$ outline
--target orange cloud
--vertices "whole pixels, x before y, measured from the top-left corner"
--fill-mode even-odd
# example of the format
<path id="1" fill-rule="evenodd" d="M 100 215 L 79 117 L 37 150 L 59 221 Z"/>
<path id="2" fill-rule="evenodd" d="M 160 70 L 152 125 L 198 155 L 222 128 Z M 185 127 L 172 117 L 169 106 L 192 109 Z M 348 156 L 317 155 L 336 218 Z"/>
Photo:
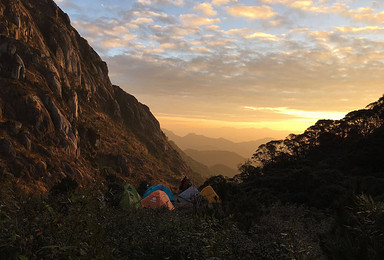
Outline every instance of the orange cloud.
<path id="1" fill-rule="evenodd" d="M 344 26 L 342 27 L 335 27 L 336 30 L 345 33 L 373 33 L 382 32 L 384 29 L 383 27 L 375 26 L 358 27 L 354 27 Z"/>
<path id="2" fill-rule="evenodd" d="M 293 116 L 293 117 L 307 119 L 332 119 L 337 120 L 343 118 L 346 114 L 342 112 L 337 112 L 321 111 L 323 112 L 315 111 L 307 111 L 292 109 L 285 107 L 259 107 L 247 106 L 243 106 L 242 108 L 243 110 L 260 111 L 269 111 L 275 113 Z"/>
<path id="3" fill-rule="evenodd" d="M 173 50 L 177 49 L 177 45 L 174 43 L 164 43 L 159 46 L 164 49 L 169 49 Z"/>
<path id="4" fill-rule="evenodd" d="M 193 27 L 197 26 L 206 25 L 217 23 L 220 23 L 220 19 L 214 19 L 201 17 L 197 15 L 193 14 L 182 14 L 181 16 L 180 14 L 180 19 L 183 25 L 185 26 L 189 26 Z"/>
<path id="5" fill-rule="evenodd" d="M 209 53 L 211 52 L 210 49 L 203 47 L 199 47 L 195 48 L 192 48 L 189 50 L 195 53 Z"/>
<path id="6" fill-rule="evenodd" d="M 200 4 L 196 6 L 195 6 L 193 10 L 195 11 L 199 11 L 203 13 L 204 15 L 209 16 L 213 16 L 217 14 L 218 13 L 214 10 L 213 9 L 212 5 L 208 3 L 202 3 Z"/>
<path id="7" fill-rule="evenodd" d="M 212 0 L 212 3 L 217 6 L 218 6 L 229 3 L 231 1 L 229 0 Z"/>
<path id="8" fill-rule="evenodd" d="M 126 46 L 126 42 L 121 40 L 122 39 L 116 38 L 107 38 L 109 39 L 104 39 L 99 42 L 102 47 L 110 49 L 115 48 L 122 47 Z"/>
<path id="9" fill-rule="evenodd" d="M 263 3 L 274 4 L 288 4 L 296 1 L 294 0 L 262 0 Z"/>
<path id="10" fill-rule="evenodd" d="M 348 10 L 348 6 L 344 3 L 335 3 L 331 6 L 321 5 L 327 2 L 327 0 L 319 1 L 320 4 L 316 4 L 311 0 L 264 0 L 261 2 L 269 4 L 280 4 L 285 5 L 291 7 L 289 8 L 299 9 L 303 11 L 317 13 L 340 13 L 345 11 Z"/>
<path id="11" fill-rule="evenodd" d="M 274 35 L 261 32 L 256 32 L 250 35 L 245 36 L 246 39 L 250 39 L 257 38 L 262 40 L 273 41 L 278 41 L 278 37 Z"/>
<path id="12" fill-rule="evenodd" d="M 204 27 L 206 28 L 204 29 L 208 30 L 217 31 L 221 28 L 217 25 L 208 25 Z"/>
<path id="13" fill-rule="evenodd" d="M 277 16 L 277 14 L 271 7 L 266 5 L 258 6 L 251 6 L 238 5 L 231 7 L 227 7 L 226 10 L 232 15 L 238 17 L 243 17 L 251 19 L 268 19 Z"/>
<path id="14" fill-rule="evenodd" d="M 374 13 L 374 9 L 370 8 L 360 8 L 356 10 L 350 10 L 345 13 L 345 15 L 357 21 L 367 22 L 373 24 L 384 24 L 384 11 L 383 11 L 379 13 Z"/>
<path id="15" fill-rule="evenodd" d="M 151 18 L 139 17 L 141 18 L 138 18 L 132 21 L 132 23 L 136 24 L 140 24 L 151 23 L 153 22 L 153 19 Z"/>

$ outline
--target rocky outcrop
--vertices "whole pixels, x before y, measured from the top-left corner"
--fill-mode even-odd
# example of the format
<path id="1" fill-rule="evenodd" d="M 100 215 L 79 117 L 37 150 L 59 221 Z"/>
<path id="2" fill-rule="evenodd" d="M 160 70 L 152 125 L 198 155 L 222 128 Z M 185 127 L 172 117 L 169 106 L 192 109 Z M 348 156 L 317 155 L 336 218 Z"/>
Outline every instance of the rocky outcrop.
<path id="1" fill-rule="evenodd" d="M 51 73 L 48 77 L 48 83 L 50 88 L 58 97 L 62 97 L 62 86 L 60 81 L 55 73 Z"/>
<path id="2" fill-rule="evenodd" d="M 84 185 L 99 177 L 104 168 L 110 173 L 115 173 L 133 184 L 143 180 L 161 182 L 177 187 L 180 176 L 188 173 L 189 169 L 170 145 L 161 130 L 158 122 L 147 107 L 117 86 L 113 86 L 109 79 L 107 65 L 70 24 L 69 16 L 62 12 L 52 0 L 2 0 L 0 5 L 0 131 L 2 135 L 0 165 L 4 171 L 24 181 L 36 182 L 38 187 L 48 187 L 60 178 L 70 176 Z"/>
<path id="3" fill-rule="evenodd" d="M 43 103 L 38 96 L 33 95 L 29 95 L 21 98 L 19 102 L 17 103 L 18 117 L 20 119 L 27 122 L 27 124 L 31 126 L 32 131 L 39 137 L 52 135 L 54 132 L 54 126 L 49 113 Z"/>
<path id="4" fill-rule="evenodd" d="M 13 58 L 12 56 L 13 62 L 11 74 L 11 78 L 19 80 L 23 80 L 25 77 L 25 66 L 23 61 L 18 54 L 14 54 Z"/>
<path id="5" fill-rule="evenodd" d="M 30 151 L 32 147 L 32 144 L 30 135 L 25 132 L 24 132 L 20 134 L 19 139 L 20 144 L 27 150 Z"/>
<path id="6" fill-rule="evenodd" d="M 47 96 L 44 103 L 49 113 L 56 130 L 61 138 L 60 142 L 64 148 L 65 151 L 75 157 L 78 157 L 80 152 L 78 145 L 79 139 L 77 130 L 67 119 L 49 96 Z"/>
<path id="7" fill-rule="evenodd" d="M 25 77 L 26 72 L 24 63 L 22 59 L 17 53 L 17 49 L 15 45 L 14 45 L 10 42 L 4 41 L 0 46 L 0 72 L 3 76 L 18 80 L 23 80 Z"/>
<path id="8" fill-rule="evenodd" d="M 71 109 L 72 112 L 71 117 L 73 120 L 77 120 L 79 116 L 79 103 L 77 94 L 75 90 L 72 90 L 71 93 L 69 101 L 69 105 Z"/>

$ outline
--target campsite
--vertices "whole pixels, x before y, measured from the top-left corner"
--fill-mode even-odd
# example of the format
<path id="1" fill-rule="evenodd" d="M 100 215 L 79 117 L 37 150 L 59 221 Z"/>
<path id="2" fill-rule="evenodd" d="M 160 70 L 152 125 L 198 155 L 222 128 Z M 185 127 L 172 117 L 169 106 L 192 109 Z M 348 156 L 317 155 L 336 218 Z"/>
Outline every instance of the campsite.
<path id="1" fill-rule="evenodd" d="M 80 257 L 132 257 L 136 259 L 149 259 L 167 256 L 171 259 L 178 259 L 189 258 L 198 259 L 215 255 L 219 249 L 214 243 L 219 243 L 219 247 L 224 247 L 225 239 L 222 235 L 229 236 L 222 225 L 227 220 L 214 217 L 214 210 L 208 201 L 211 197 L 205 197 L 192 185 L 178 195 L 170 193 L 173 199 L 172 203 L 167 194 L 171 191 L 164 185 L 154 185 L 149 187 L 144 194 L 140 195 L 133 185 L 124 183 L 114 177 L 110 177 L 109 188 L 102 194 L 96 189 L 85 190 L 81 189 L 70 179 L 65 179 L 53 188 L 51 194 L 42 201 L 38 198 L 31 196 L 25 197 L 24 201 L 16 201 L 9 197 L 9 204 L 4 205 L 9 211 L 2 223 L 8 222 L 13 229 L 18 235 L 14 240 L 10 241 L 7 247 L 2 246 L 2 255 L 9 257 L 13 256 L 33 255 L 37 257 L 59 258 L 70 255 Z M 58 246 L 40 248 L 40 244 L 45 242 L 47 238 Z M 26 213 L 21 220 L 21 215 L 12 210 L 12 207 L 22 208 Z M 80 243 L 82 247 L 64 247 L 66 243 L 75 244 Z M 10 188 L 2 190 L 2 198 L 11 195 L 6 192 Z M 24 226 L 15 225 L 18 221 L 22 221 Z M 32 240 L 25 241 L 21 238 L 26 236 Z M 13 192 L 21 192 L 17 188 L 13 187 Z M 217 237 L 217 231 L 223 234 Z M 118 182 L 122 187 L 116 188 Z M 17 250 L 21 245 L 22 251 Z"/>
<path id="2" fill-rule="evenodd" d="M 195 209 L 204 205 L 208 205 L 212 208 L 212 204 L 221 204 L 221 200 L 210 184 L 209 186 L 203 187 L 200 192 L 196 187 L 194 187 L 186 175 L 181 182 L 179 190 L 180 193 L 175 195 L 173 193 L 169 188 L 162 184 L 158 184 L 150 186 L 147 184 L 147 188 L 143 194 L 139 194 L 136 189 L 132 184 L 125 184 L 119 189 L 121 192 L 115 192 L 113 201 L 118 201 L 119 207 L 123 210 L 131 211 L 139 208 L 164 209 L 173 210 L 178 207 L 189 208 L 195 207 Z M 114 189 L 116 189 L 116 183 L 114 183 Z M 188 184 L 185 184 L 186 180 Z"/>
<path id="3" fill-rule="evenodd" d="M 197 1 L 193 0 L 81 0 L 0 0 L 0 260 L 57 259 L 227 260 L 321 259 L 342 260 L 384 260 L 384 51 L 384 1 L 336 0 L 301 1 L 291 0 L 232 1 L 228 0 Z"/>

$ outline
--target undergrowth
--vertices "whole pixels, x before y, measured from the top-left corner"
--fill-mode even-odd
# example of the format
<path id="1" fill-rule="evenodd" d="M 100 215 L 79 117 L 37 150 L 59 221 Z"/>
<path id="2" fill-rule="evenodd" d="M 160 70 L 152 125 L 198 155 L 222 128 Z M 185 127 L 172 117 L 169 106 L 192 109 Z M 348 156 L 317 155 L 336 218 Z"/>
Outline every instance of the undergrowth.
<path id="1" fill-rule="evenodd" d="M 7 259 L 315 259 L 322 259 L 323 257 L 319 244 L 318 234 L 325 225 L 315 222 L 316 216 L 309 214 L 305 208 L 291 205 L 279 205 L 275 208 L 271 207 L 265 215 L 255 220 L 254 225 L 247 230 L 241 229 L 239 223 L 229 214 L 224 214 L 221 208 L 201 208 L 197 211 L 192 207 L 188 209 L 177 209 L 173 211 L 142 209 L 125 211 L 105 203 L 102 183 L 95 184 L 92 188 L 81 189 L 67 180 L 66 185 L 60 182 L 48 195 L 36 196 L 25 194 L 11 179 L 1 183 L 0 230 L 0 259 Z"/>

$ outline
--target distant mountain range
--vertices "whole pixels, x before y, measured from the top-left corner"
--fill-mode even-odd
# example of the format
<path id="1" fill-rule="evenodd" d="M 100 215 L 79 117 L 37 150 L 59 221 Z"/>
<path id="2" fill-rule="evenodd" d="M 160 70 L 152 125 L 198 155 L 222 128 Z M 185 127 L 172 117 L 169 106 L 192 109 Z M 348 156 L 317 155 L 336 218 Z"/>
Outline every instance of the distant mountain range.
<path id="1" fill-rule="evenodd" d="M 166 125 L 162 128 L 170 130 L 180 136 L 184 136 L 190 133 L 197 133 L 204 136 L 209 137 L 218 137 L 218 133 L 220 134 L 219 138 L 220 137 L 231 141 L 236 143 L 262 139 L 266 137 L 273 137 L 274 140 L 283 139 L 293 132 L 297 134 L 303 131 L 287 130 L 275 130 L 267 128 L 256 128 L 252 127 L 246 128 L 239 128 L 226 126 L 226 127 L 199 128 L 191 125 L 187 128 L 181 127 L 169 129 Z"/>
<path id="2" fill-rule="evenodd" d="M 170 131 L 166 129 L 162 129 L 168 138 L 176 143 L 182 150 L 191 149 L 202 151 L 228 151 L 236 153 L 241 156 L 245 158 L 250 158 L 259 146 L 270 141 L 275 138 L 268 137 L 252 141 L 244 142 L 240 142 L 236 143 L 226 139 L 222 138 L 212 138 L 197 134 L 191 133 L 183 137 L 177 135 Z"/>
<path id="3" fill-rule="evenodd" d="M 183 137 L 179 136 L 168 130 L 163 129 L 163 131 L 169 139 L 175 143 L 181 156 L 190 168 L 195 172 L 204 177 L 215 175 L 222 175 L 230 177 L 238 174 L 238 166 L 246 161 L 256 150 L 258 146 L 271 140 L 273 138 L 267 138 L 254 141 L 236 143 L 223 138 L 212 138 L 201 135 L 193 134 L 189 134 Z"/>
<path id="4" fill-rule="evenodd" d="M 224 151 L 200 151 L 189 149 L 185 151 L 181 150 L 173 141 L 168 141 L 173 145 L 175 150 L 179 153 L 182 158 L 191 169 L 193 174 L 190 176 L 193 180 L 193 182 L 198 184 L 202 184 L 206 178 L 217 175 L 222 175 L 226 176 L 231 177 L 239 173 L 237 169 L 238 162 L 242 162 L 246 159 L 235 153 Z M 219 155 L 225 155 L 222 157 L 228 159 L 228 162 L 233 162 L 228 165 L 222 164 L 217 164 L 217 162 L 224 161 Z M 237 159 L 234 162 L 234 158 Z"/>
<path id="5" fill-rule="evenodd" d="M 244 161 L 247 159 L 235 153 L 227 151 L 200 151 L 192 149 L 187 149 L 183 151 L 191 157 L 208 166 L 213 166 L 217 164 L 220 164 L 227 165 L 232 168 L 236 168 L 239 162 L 240 161 Z"/>

